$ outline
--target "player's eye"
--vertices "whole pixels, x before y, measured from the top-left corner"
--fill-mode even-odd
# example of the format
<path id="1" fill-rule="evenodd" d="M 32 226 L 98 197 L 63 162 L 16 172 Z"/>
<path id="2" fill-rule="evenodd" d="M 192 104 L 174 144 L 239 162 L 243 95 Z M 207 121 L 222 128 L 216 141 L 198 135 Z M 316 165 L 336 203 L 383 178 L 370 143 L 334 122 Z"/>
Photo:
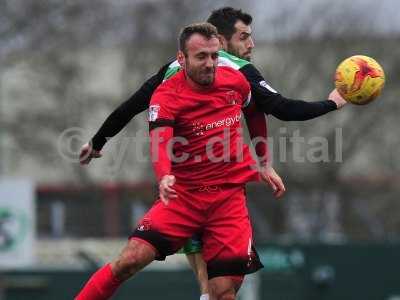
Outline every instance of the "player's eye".
<path id="1" fill-rule="evenodd" d="M 241 33 L 240 40 L 244 41 L 248 39 L 251 35 L 247 33 L 243 33 L 242 35 Z"/>
<path id="2" fill-rule="evenodd" d="M 219 55 L 218 56 L 218 52 L 214 53 L 211 55 L 211 56 L 213 60 L 217 59 Z"/>
<path id="3" fill-rule="evenodd" d="M 205 59 L 206 57 L 207 56 L 203 53 L 202 53 L 195 56 L 199 59 Z"/>

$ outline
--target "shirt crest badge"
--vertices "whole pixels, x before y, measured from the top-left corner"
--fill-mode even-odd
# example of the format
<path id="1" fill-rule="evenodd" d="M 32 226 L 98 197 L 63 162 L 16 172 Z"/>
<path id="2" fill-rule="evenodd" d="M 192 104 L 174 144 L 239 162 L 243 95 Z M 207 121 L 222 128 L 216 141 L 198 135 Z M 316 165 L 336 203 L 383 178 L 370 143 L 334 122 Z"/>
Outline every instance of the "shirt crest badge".
<path id="1" fill-rule="evenodd" d="M 149 108 L 148 115 L 148 119 L 150 122 L 154 122 L 158 118 L 158 114 L 160 109 L 160 106 L 158 105 L 150 105 Z"/>
<path id="2" fill-rule="evenodd" d="M 239 100 L 238 93 L 232 90 L 229 90 L 225 95 L 225 97 L 227 104 L 232 105 L 239 103 Z"/>

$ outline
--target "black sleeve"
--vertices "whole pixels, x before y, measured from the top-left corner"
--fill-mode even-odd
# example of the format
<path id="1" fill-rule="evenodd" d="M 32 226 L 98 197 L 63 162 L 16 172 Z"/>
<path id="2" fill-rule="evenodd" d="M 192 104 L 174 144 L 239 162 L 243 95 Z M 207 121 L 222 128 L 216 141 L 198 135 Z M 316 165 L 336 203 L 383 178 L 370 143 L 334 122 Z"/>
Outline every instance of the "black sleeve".
<path id="1" fill-rule="evenodd" d="M 255 102 L 258 108 L 266 114 L 270 114 L 281 120 L 288 121 L 302 121 L 311 119 L 320 116 L 337 109 L 336 103 L 330 100 L 317 101 L 313 102 L 309 102 L 301 100 L 297 100 L 286 98 L 275 91 L 268 85 L 263 77 L 257 69 L 252 64 L 248 64 L 240 69 L 250 84 L 251 86 L 252 98 Z"/>
<path id="2" fill-rule="evenodd" d="M 100 128 L 91 140 L 93 149 L 100 151 L 106 143 L 108 139 L 114 136 L 122 130 L 130 121 L 134 116 L 142 112 L 148 108 L 152 94 L 161 83 L 162 83 L 164 76 L 169 64 L 167 64 L 161 68 L 158 73 L 149 79 L 127 100 L 123 103 L 109 115 Z"/>

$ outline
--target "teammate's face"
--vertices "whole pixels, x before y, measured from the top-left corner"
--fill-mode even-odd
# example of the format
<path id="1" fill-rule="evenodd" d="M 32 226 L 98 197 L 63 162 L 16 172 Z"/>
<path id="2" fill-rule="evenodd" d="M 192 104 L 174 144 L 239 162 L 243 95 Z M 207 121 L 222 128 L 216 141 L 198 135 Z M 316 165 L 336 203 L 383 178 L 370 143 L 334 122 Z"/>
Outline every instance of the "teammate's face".
<path id="1" fill-rule="evenodd" d="M 255 45 L 251 36 L 252 32 L 250 26 L 245 24 L 239 20 L 234 26 L 236 30 L 229 41 L 226 42 L 226 51 L 236 56 L 249 61 L 251 60 L 252 49 L 253 49 Z"/>
<path id="2" fill-rule="evenodd" d="M 186 54 L 178 53 L 178 60 L 184 69 L 189 80 L 201 86 L 209 86 L 213 84 L 215 77 L 215 73 L 217 65 L 219 45 L 219 40 L 215 37 L 208 39 L 199 34 L 193 34 L 186 43 Z"/>

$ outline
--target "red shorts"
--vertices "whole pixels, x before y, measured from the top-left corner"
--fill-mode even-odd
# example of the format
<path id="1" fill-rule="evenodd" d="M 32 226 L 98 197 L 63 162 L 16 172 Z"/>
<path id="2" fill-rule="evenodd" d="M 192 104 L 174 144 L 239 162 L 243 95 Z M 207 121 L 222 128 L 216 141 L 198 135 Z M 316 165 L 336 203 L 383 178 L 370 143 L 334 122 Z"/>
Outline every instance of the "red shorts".
<path id="1" fill-rule="evenodd" d="M 203 246 L 203 257 L 207 264 L 209 278 L 218 276 L 239 275 L 249 274 L 256 271 L 262 267 L 257 254 L 252 244 L 252 230 L 246 205 L 246 199 L 244 185 L 235 185 L 229 184 L 196 188 L 175 184 L 174 188 L 177 192 L 178 198 L 170 200 L 169 205 L 164 205 L 160 200 L 156 201 L 152 207 L 141 220 L 131 237 L 143 240 L 152 245 L 158 252 L 157 259 L 163 259 L 168 255 L 173 254 L 181 248 L 189 238 L 196 234 L 201 234 Z"/>

